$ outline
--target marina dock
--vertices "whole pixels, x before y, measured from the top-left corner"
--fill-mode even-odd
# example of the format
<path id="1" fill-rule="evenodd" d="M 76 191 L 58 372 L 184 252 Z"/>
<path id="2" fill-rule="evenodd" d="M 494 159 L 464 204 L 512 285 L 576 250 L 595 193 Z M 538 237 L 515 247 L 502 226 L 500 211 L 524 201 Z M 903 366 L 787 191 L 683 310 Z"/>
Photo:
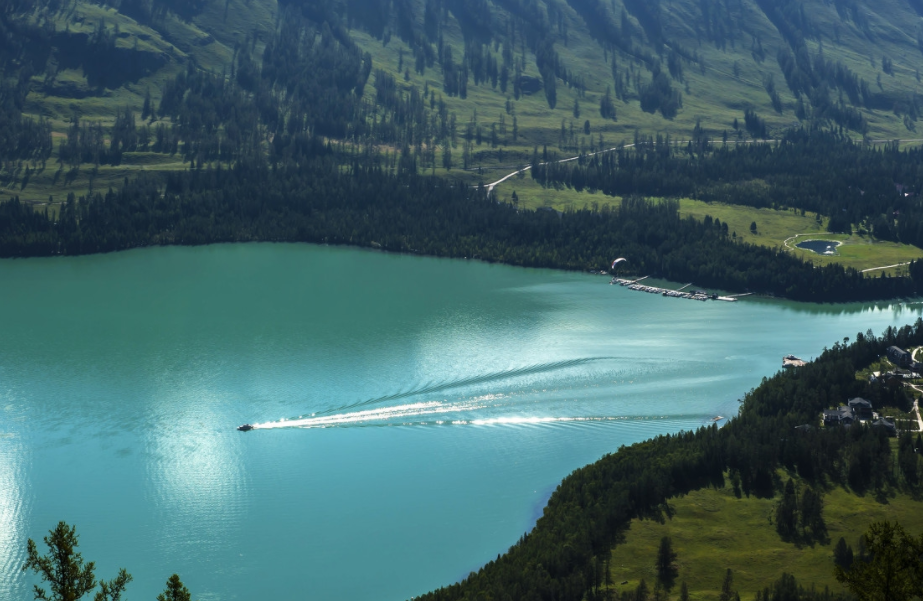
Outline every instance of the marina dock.
<path id="1" fill-rule="evenodd" d="M 681 298 L 700 301 L 715 300 L 730 302 L 735 302 L 737 298 L 730 296 L 720 296 L 716 294 L 710 294 L 701 290 L 695 290 L 688 292 L 682 291 L 692 284 L 687 284 L 676 290 L 661 288 L 638 283 L 650 276 L 645 276 L 635 280 L 629 280 L 616 277 L 611 280 L 610 284 L 614 285 L 617 284 L 632 290 L 644 292 L 652 294 L 659 294 L 666 297 Z"/>

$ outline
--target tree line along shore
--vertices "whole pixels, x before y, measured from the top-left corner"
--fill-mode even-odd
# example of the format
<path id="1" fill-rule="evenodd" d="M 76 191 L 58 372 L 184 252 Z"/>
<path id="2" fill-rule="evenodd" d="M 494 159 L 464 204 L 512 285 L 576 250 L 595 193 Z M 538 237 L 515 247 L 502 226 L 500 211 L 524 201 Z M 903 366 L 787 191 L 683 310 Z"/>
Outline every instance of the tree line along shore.
<path id="1" fill-rule="evenodd" d="M 523 266 L 593 271 L 606 270 L 615 256 L 629 257 L 634 272 L 736 292 L 753 292 L 812 302 L 863 301 L 917 295 L 923 280 L 923 262 L 910 263 L 908 277 L 869 277 L 834 263 L 819 268 L 781 248 L 767 248 L 740 242 L 721 220 L 680 218 L 676 201 L 649 202 L 639 195 L 623 196 L 616 204 L 570 211 L 528 210 L 496 201 L 481 188 L 473 188 L 461 181 L 422 175 L 413 163 L 413 153 L 382 154 L 372 149 L 336 144 L 308 134 L 277 137 L 278 155 L 242 158 L 228 167 L 208 163 L 183 171 L 149 175 L 123 181 L 121 187 L 78 199 L 70 194 L 57 210 L 37 210 L 15 198 L 0 204 L 0 257 L 71 255 L 114 251 L 146 246 L 227 242 L 276 241 L 346 244 L 443 257 L 463 257 Z M 857 148 L 859 155 L 879 156 L 882 151 Z M 715 151 L 732 157 L 741 151 Z"/>

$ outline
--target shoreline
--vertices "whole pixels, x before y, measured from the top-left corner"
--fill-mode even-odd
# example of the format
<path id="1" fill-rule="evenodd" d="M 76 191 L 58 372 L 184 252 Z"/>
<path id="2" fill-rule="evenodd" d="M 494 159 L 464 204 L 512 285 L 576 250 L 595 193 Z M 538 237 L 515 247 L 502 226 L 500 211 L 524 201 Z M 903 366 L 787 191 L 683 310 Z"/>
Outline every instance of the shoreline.
<path id="1" fill-rule="evenodd" d="M 51 260 L 97 256 L 114 256 L 126 253 L 161 248 L 199 248 L 228 245 L 285 245 L 323 247 L 371 252 L 389 256 L 460 261 L 475 261 L 488 265 L 501 265 L 506 267 L 522 269 L 544 269 L 558 272 L 610 278 L 615 277 L 610 272 L 597 270 L 539 265 L 529 265 L 472 257 L 422 253 L 400 250 L 391 250 L 369 244 L 277 240 L 240 240 L 238 241 L 217 241 L 198 244 L 159 244 L 139 245 L 117 250 L 68 254 L 62 253 L 39 255 L 0 257 L 0 263 L 7 261 L 14 263 L 45 259 Z M 824 301 L 804 300 L 781 296 L 766 292 L 738 291 L 724 287 L 712 286 L 714 290 L 725 295 L 736 295 L 754 301 L 777 301 L 795 303 L 813 308 L 832 307 L 845 307 L 853 305 L 877 306 L 882 303 L 889 307 L 896 303 L 902 305 L 923 302 L 923 296 L 896 296 L 856 300 Z M 651 282 L 682 286 L 683 282 L 666 277 L 658 272 L 647 276 Z M 624 276 L 633 274 L 620 274 L 619 278 Z"/>

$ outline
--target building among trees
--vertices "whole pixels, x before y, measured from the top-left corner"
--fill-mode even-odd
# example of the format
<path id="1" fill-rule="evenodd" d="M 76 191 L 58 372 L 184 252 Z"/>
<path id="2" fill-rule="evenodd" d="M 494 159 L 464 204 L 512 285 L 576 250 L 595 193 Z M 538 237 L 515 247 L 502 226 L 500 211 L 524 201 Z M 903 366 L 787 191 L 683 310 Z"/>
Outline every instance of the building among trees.
<path id="1" fill-rule="evenodd" d="M 850 410 L 852 410 L 854 417 L 862 421 L 870 419 L 873 417 L 872 410 L 872 404 L 871 402 L 860 397 L 855 397 L 857 398 L 850 399 L 847 404 Z"/>
<path id="2" fill-rule="evenodd" d="M 897 436 L 897 431 L 895 423 L 885 418 L 881 418 L 872 423 L 872 426 L 876 428 L 882 428 L 889 436 L 893 437 Z"/>
<path id="3" fill-rule="evenodd" d="M 847 404 L 836 409 L 823 410 L 823 421 L 825 426 L 843 425 L 846 426 L 850 425 L 857 421 L 864 422 L 875 418 L 872 408 L 872 403 L 864 398 L 858 397 L 848 400 Z"/>
<path id="4" fill-rule="evenodd" d="M 892 346 L 887 349 L 887 358 L 893 363 L 901 367 L 910 367 L 913 362 L 912 354 L 896 346 Z"/>

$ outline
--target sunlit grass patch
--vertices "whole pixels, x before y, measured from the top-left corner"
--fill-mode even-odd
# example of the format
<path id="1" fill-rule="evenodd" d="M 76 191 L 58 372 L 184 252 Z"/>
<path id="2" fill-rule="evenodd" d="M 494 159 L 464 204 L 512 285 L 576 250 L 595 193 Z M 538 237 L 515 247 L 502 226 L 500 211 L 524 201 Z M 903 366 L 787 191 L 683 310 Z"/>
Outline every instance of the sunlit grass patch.
<path id="1" fill-rule="evenodd" d="M 643 577 L 652 588 L 656 579 L 654 563 L 661 536 L 670 536 L 676 553 L 679 573 L 673 595 L 677 595 L 680 582 L 686 581 L 692 597 L 698 599 L 717 599 L 726 569 L 733 569 L 735 589 L 747 600 L 780 577 L 783 572 L 794 574 L 803 586 L 829 587 L 833 591 L 844 591 L 833 575 L 833 547 L 842 536 L 855 550 L 858 538 L 873 521 L 887 519 L 898 520 L 912 533 L 923 532 L 923 504 L 905 495 L 896 495 L 882 505 L 872 495 L 858 496 L 837 487 L 824 495 L 824 515 L 830 542 L 799 546 L 782 540 L 770 522 L 778 499 L 736 498 L 729 486 L 722 490 L 704 489 L 668 501 L 676 514 L 662 524 L 649 520 L 633 520 L 623 542 L 613 549 L 611 573 L 618 590 L 634 589 Z"/>

